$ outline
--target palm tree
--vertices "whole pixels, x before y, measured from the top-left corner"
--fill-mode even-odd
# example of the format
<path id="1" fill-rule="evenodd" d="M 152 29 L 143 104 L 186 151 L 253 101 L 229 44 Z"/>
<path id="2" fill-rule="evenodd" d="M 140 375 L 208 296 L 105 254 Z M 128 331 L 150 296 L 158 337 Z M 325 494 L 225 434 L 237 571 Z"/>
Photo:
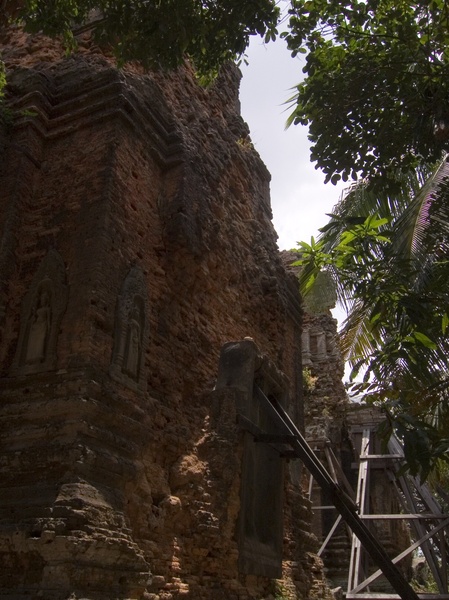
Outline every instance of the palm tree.
<path id="1" fill-rule="evenodd" d="M 340 332 L 342 351 L 353 368 L 353 374 L 365 369 L 364 383 L 355 384 L 357 390 L 366 392 L 369 398 L 382 403 L 390 417 L 389 423 L 402 437 L 411 470 L 426 475 L 449 448 L 447 429 L 449 417 L 446 401 L 449 395 L 449 342 L 447 335 L 449 319 L 449 162 L 446 156 L 435 169 L 411 174 L 401 181 L 395 194 L 372 189 L 367 181 L 355 183 L 339 201 L 316 243 L 301 245 L 303 267 L 300 278 L 302 293 L 308 293 L 319 270 L 323 268 L 330 272 L 335 282 L 338 296 L 348 314 Z"/>

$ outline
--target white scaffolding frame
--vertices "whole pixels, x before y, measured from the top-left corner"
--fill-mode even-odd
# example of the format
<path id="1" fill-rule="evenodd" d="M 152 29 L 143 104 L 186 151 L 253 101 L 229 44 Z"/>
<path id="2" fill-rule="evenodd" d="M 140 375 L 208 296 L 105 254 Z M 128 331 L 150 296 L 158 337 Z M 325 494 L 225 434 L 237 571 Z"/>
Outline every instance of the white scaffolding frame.
<path id="1" fill-rule="evenodd" d="M 403 474 L 400 468 L 404 460 L 403 450 L 398 440 L 393 436 L 388 445 L 388 452 L 384 454 L 373 454 L 376 424 L 364 426 L 357 431 L 362 437 L 359 461 L 357 488 L 355 492 L 351 489 L 342 469 L 330 447 L 330 443 L 322 440 L 313 444 L 316 452 L 320 454 L 336 484 L 344 487 L 349 496 L 353 498 L 358 508 L 359 517 L 368 525 L 370 521 L 381 520 L 403 520 L 408 522 L 416 540 L 401 553 L 391 560 L 396 566 L 400 561 L 420 548 L 438 587 L 438 593 L 417 593 L 418 598 L 426 600 L 449 600 L 448 581 L 449 541 L 449 516 L 443 513 L 437 501 L 428 488 L 416 478 Z M 371 592 L 370 587 L 382 574 L 381 568 L 368 576 L 367 569 L 367 557 L 359 538 L 351 533 L 351 551 L 346 596 L 346 600 L 390 600 L 401 599 L 400 594 Z M 369 500 L 370 482 L 370 470 L 381 463 L 384 467 L 392 486 L 396 493 L 401 507 L 401 513 L 381 514 L 372 513 Z M 318 552 L 321 557 L 333 537 L 341 521 L 340 514 L 327 534 Z M 334 509 L 334 506 L 317 505 L 312 508 L 320 511 Z M 313 483 L 312 474 L 309 481 L 309 497 L 312 501 Z"/>

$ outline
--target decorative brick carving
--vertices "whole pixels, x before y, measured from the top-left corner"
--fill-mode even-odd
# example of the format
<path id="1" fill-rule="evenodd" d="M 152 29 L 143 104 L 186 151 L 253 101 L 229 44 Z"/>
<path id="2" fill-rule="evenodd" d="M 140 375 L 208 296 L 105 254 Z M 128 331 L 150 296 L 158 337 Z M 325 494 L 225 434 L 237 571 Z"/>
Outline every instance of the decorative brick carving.
<path id="1" fill-rule="evenodd" d="M 117 302 L 114 336 L 114 347 L 110 369 L 110 373 L 113 378 L 133 389 L 145 390 L 146 386 L 144 363 L 148 334 L 148 327 L 146 293 L 146 289 L 144 276 L 140 268 L 134 266 L 129 272 L 124 281 Z"/>
<path id="2" fill-rule="evenodd" d="M 310 336 L 310 344 L 311 354 L 314 361 L 321 361 L 326 360 L 327 356 L 326 351 L 326 334 L 323 330 L 317 329 L 312 329 Z"/>
<path id="3" fill-rule="evenodd" d="M 67 304 L 68 289 L 65 280 L 65 267 L 61 257 L 56 250 L 50 250 L 42 262 L 33 278 L 30 288 L 22 303 L 20 330 L 16 354 L 12 369 L 12 373 L 28 374 L 52 370 L 56 368 L 57 358 L 57 342 L 60 323 Z"/>
<path id="4" fill-rule="evenodd" d="M 311 358 L 310 339 L 310 329 L 304 328 L 302 332 L 301 338 L 302 346 L 302 364 L 304 368 L 312 364 Z"/>

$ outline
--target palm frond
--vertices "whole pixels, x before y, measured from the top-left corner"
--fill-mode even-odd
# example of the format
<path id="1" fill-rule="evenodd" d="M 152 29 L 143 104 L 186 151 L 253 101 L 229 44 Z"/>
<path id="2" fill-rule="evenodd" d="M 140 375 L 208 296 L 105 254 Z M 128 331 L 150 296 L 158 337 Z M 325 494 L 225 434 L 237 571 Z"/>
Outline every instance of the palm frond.
<path id="1" fill-rule="evenodd" d="M 449 167 L 448 158 L 446 157 L 437 166 L 421 188 L 409 201 L 405 209 L 398 217 L 395 222 L 395 242 L 391 249 L 396 255 L 411 259 L 420 260 L 427 254 L 429 247 L 429 240 L 431 245 L 434 243 L 434 232 L 431 225 L 438 223 L 438 232 L 442 227 L 448 229 L 449 207 Z"/>
<path id="2" fill-rule="evenodd" d="M 407 174 L 401 173 L 398 180 L 398 188 L 395 193 L 388 191 L 381 193 L 378 188 L 373 188 L 368 180 L 361 180 L 354 183 L 344 191 L 337 204 L 333 207 L 328 224 L 321 229 L 322 233 L 319 239 L 324 241 L 324 249 L 328 251 L 335 247 L 342 233 L 350 226 L 359 222 L 371 215 L 378 214 L 381 218 L 386 217 L 393 221 L 399 218 L 410 204 L 410 200 L 419 192 L 430 173 L 429 168 L 423 166 L 421 169 Z"/>
<path id="3" fill-rule="evenodd" d="M 339 333 L 340 345 L 344 358 L 353 366 L 361 360 L 367 360 L 374 350 L 373 341 L 379 336 L 373 331 L 373 327 L 370 321 L 371 308 L 365 304 L 360 302 L 353 303 L 352 309 L 343 323 Z"/>

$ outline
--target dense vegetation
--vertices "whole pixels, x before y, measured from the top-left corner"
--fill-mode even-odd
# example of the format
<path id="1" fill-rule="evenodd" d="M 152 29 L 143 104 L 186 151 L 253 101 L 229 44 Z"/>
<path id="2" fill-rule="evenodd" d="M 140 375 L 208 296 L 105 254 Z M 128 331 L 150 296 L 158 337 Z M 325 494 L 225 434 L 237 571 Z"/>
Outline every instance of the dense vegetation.
<path id="1" fill-rule="evenodd" d="M 251 35 L 265 36 L 269 39 L 276 37 L 279 9 L 273 0 L 255 0 L 251 2 L 242 2 L 238 0 L 145 0 L 11 0 L 7 0 L 3 17 L 3 23 L 13 20 L 20 20 L 27 30 L 33 32 L 41 31 L 51 36 L 61 35 L 70 49 L 77 43 L 72 32 L 90 22 L 97 42 L 114 50 L 120 64 L 128 60 L 138 60 L 149 66 L 161 68 L 175 68 L 188 56 L 200 73 L 208 75 L 216 71 L 223 62 L 234 59 L 244 53 Z"/>
<path id="2" fill-rule="evenodd" d="M 432 164 L 440 158 L 442 150 L 448 147 L 449 125 L 449 4 L 444 0 L 351 0 L 292 0 L 290 26 L 286 38 L 293 52 L 307 51 L 304 82 L 299 84 L 293 100 L 296 104 L 290 122 L 308 124 L 312 159 L 331 181 L 370 177 L 371 185 L 378 183 L 383 190 L 388 183 L 397 189 L 397 173 L 406 174 L 424 163 Z"/>
<path id="3" fill-rule="evenodd" d="M 302 270 L 301 283 L 303 294 L 310 292 L 319 271 L 324 269 L 333 276 L 342 303 L 348 308 L 348 316 L 340 333 L 343 352 L 353 367 L 353 377 L 363 372 L 363 382 L 355 381 L 351 390 L 384 407 L 387 418 L 385 435 L 394 430 L 403 442 L 409 469 L 424 478 L 444 461 L 449 462 L 449 371 L 448 366 L 449 342 L 449 165 L 445 158 L 424 182 L 417 174 L 401 181 L 403 192 L 392 194 L 371 188 L 368 181 L 362 181 L 352 186 L 338 204 L 317 241 L 300 244 Z"/>
<path id="4" fill-rule="evenodd" d="M 200 74 L 210 76 L 225 61 L 243 56 L 252 35 L 262 35 L 267 41 L 278 37 L 277 27 L 281 17 L 279 4 L 287 10 L 285 38 L 293 55 L 306 52 L 305 78 L 298 86 L 293 98 L 290 122 L 308 125 L 312 159 L 330 181 L 368 176 L 372 184 L 397 186 L 397 172 L 407 173 L 424 163 L 433 164 L 449 146 L 449 7 L 445 0 L 290 0 L 279 3 L 274 0 L 163 0 L 4 0 L 0 17 L 0 27 L 15 19 L 21 21 L 27 30 L 63 36 L 69 49 L 77 43 L 72 31 L 89 22 L 98 42 L 113 49 L 120 63 L 132 59 L 153 67 L 174 68 L 188 56 Z"/>

